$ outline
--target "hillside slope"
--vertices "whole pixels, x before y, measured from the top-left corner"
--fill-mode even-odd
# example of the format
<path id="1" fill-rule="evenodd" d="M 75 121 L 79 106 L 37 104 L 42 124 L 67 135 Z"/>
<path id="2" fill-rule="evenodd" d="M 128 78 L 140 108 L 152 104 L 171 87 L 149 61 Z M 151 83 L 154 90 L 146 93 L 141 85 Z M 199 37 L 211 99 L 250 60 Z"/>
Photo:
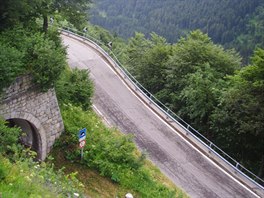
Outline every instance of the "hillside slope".
<path id="1" fill-rule="evenodd" d="M 213 41 L 227 46 L 234 45 L 235 41 L 240 35 L 247 34 L 249 24 L 258 7 L 264 4 L 263 0 L 227 0 L 223 1 L 207 0 L 153 0 L 143 1 L 133 0 L 129 1 L 113 0 L 97 0 L 91 11 L 91 22 L 104 27 L 126 38 L 133 36 L 135 31 L 141 32 L 147 35 L 153 31 L 164 37 L 170 42 L 176 42 L 179 38 L 181 36 L 194 29 L 200 29 L 204 32 L 209 34 Z"/>

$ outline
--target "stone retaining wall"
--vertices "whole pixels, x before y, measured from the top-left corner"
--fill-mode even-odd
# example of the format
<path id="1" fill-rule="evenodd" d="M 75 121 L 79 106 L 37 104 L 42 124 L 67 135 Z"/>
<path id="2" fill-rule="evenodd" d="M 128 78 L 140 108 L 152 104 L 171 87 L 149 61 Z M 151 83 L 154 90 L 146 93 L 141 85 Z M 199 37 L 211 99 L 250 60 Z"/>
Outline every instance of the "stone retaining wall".
<path id="1" fill-rule="evenodd" d="M 34 127 L 37 134 L 39 145 L 38 152 L 39 158 L 43 160 L 51 149 L 55 141 L 55 139 L 59 137 L 64 129 L 64 127 L 57 100 L 55 90 L 50 88 L 47 92 L 40 92 L 38 88 L 31 82 L 31 75 L 26 75 L 24 76 L 18 77 L 12 85 L 4 91 L 0 101 L 0 114 L 3 118 L 7 120 L 12 119 L 22 119 L 28 121 Z"/>

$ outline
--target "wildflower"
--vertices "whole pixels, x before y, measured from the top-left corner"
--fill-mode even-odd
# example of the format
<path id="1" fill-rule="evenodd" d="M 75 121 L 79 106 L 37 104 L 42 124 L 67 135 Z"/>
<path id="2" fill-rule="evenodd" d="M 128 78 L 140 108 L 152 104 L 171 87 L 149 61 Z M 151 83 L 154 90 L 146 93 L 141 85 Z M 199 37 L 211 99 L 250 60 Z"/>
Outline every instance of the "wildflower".
<path id="1" fill-rule="evenodd" d="M 26 176 L 25 179 L 31 182 L 31 180 L 29 176 Z"/>
<path id="2" fill-rule="evenodd" d="M 37 169 L 41 166 L 39 165 L 35 165 L 34 168 Z"/>

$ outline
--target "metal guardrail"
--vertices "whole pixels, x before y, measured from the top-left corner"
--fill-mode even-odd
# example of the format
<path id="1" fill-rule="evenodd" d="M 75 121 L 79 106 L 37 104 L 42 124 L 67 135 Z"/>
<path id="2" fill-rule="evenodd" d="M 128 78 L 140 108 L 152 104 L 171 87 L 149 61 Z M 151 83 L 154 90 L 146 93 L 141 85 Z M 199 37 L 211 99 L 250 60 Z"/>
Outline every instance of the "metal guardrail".
<path id="1" fill-rule="evenodd" d="M 182 127 L 186 132 L 186 134 L 190 135 L 207 148 L 211 152 L 212 152 L 232 168 L 237 172 L 259 187 L 260 189 L 264 190 L 264 180 L 259 177 L 247 169 L 237 161 L 230 156 L 213 143 L 177 115 L 173 112 L 160 101 L 139 83 L 120 62 L 112 51 L 108 49 L 107 45 L 100 41 L 90 36 L 86 33 L 76 30 L 65 27 L 59 29 L 79 37 L 93 43 L 98 48 L 100 48 L 100 51 L 105 54 L 105 56 L 111 58 L 114 63 L 116 67 L 118 67 L 123 74 L 125 78 L 129 79 L 136 88 L 139 91 L 146 97 L 160 110 L 169 118 Z"/>

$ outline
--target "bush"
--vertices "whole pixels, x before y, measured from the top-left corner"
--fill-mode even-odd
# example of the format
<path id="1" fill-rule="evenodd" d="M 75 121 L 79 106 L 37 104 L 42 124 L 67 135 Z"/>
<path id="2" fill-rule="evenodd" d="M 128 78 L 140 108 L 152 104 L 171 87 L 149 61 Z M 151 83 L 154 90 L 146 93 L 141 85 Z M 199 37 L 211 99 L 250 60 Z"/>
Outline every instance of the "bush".
<path id="1" fill-rule="evenodd" d="M 51 40 L 45 38 L 43 34 L 37 34 L 33 35 L 29 40 L 30 45 L 32 45 L 28 48 L 27 55 L 27 60 L 29 60 L 29 64 L 27 66 L 32 74 L 33 76 L 33 82 L 40 86 L 43 91 L 45 91 L 50 88 L 53 87 L 56 81 L 59 77 L 61 73 L 65 68 L 66 64 L 65 50 L 62 48 L 57 48 L 55 43 Z"/>
<path id="2" fill-rule="evenodd" d="M 9 84 L 15 75 L 15 77 L 21 73 L 18 72 L 22 71 L 25 73 L 31 73 L 33 77 L 33 81 L 44 91 L 54 86 L 55 81 L 58 79 L 61 73 L 64 69 L 66 64 L 66 52 L 60 43 L 59 37 L 54 33 L 47 34 L 50 36 L 45 35 L 41 33 L 29 31 L 20 27 L 16 27 L 16 28 L 2 32 L 0 40 L 1 46 L 1 51 L 0 55 L 1 59 L 1 65 L 0 69 L 5 68 L 5 71 L 9 71 L 8 75 L 2 75 L 1 82 L 7 82 L 3 84 L 6 88 Z M 7 47 L 7 50 L 3 49 Z"/>
<path id="3" fill-rule="evenodd" d="M 91 99 L 93 95 L 94 90 L 92 81 L 88 78 L 89 74 L 90 73 L 86 70 L 82 70 L 74 69 L 72 71 L 69 69 L 65 69 L 60 78 L 56 84 L 56 90 L 57 96 L 61 104 L 62 103 L 71 103 L 77 106 L 81 107 L 85 110 L 89 109 L 91 105 Z"/>
<path id="4" fill-rule="evenodd" d="M 0 41 L 0 74 L 1 72 L 0 79 L 0 92 L 4 89 L 2 88 L 9 86 L 13 81 L 23 70 L 23 65 L 22 60 L 23 54 L 18 50 L 12 47 L 11 47 L 4 43 Z"/>
<path id="5" fill-rule="evenodd" d="M 10 155 L 12 156 L 19 148 L 19 150 L 21 149 L 17 143 L 18 143 L 19 136 L 21 132 L 22 131 L 18 128 L 9 128 L 4 120 L 0 119 L 0 153 L 2 153 L 4 155 Z"/>

